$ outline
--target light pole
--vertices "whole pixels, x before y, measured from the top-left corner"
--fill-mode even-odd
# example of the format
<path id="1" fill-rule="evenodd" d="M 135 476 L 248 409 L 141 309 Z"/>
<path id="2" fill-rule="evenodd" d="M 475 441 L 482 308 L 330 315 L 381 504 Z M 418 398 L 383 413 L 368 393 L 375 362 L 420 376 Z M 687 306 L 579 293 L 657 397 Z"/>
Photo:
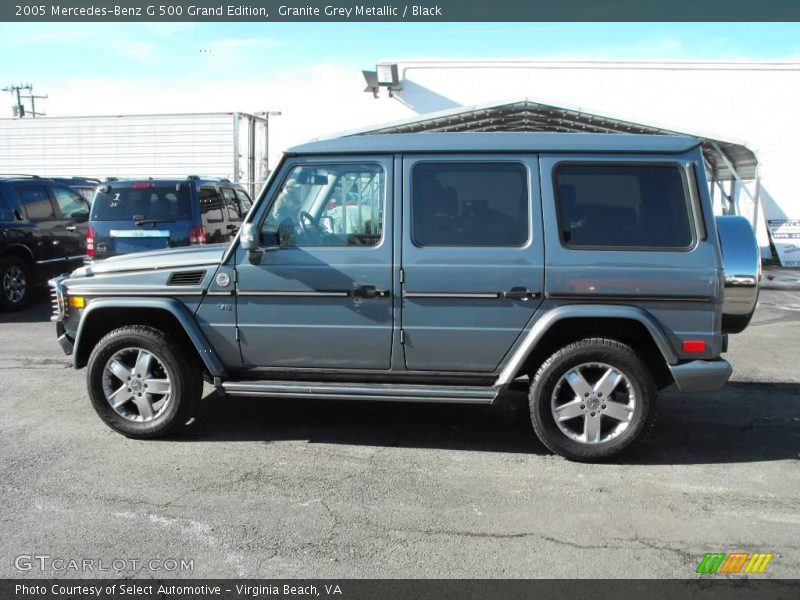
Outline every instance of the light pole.
<path id="1" fill-rule="evenodd" d="M 269 124 L 269 116 L 281 116 L 283 112 L 279 111 L 264 111 L 265 123 L 265 156 L 266 176 L 268 179 L 271 172 L 269 165 L 269 137 L 270 133 Z"/>

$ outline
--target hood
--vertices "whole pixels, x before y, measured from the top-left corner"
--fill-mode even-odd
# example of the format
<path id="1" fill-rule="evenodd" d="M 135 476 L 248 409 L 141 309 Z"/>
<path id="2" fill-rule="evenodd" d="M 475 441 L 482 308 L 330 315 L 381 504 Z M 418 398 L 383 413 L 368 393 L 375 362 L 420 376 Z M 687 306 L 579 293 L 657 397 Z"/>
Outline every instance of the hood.
<path id="1" fill-rule="evenodd" d="M 101 260 L 80 268 L 72 273 L 72 277 L 88 277 L 95 275 L 125 271 L 148 270 L 187 267 L 205 265 L 219 265 L 229 244 L 214 244 L 210 245 L 195 246 L 167 249 L 121 255 Z"/>

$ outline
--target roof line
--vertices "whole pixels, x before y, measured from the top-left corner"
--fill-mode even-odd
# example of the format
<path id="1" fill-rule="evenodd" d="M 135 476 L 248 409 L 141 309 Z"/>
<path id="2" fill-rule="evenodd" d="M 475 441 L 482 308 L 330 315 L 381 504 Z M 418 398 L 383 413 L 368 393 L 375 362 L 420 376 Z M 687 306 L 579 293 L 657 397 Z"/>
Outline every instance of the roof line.
<path id="1" fill-rule="evenodd" d="M 468 106 L 464 106 L 428 113 L 419 114 L 408 118 L 373 126 L 346 131 L 316 139 L 324 140 L 361 134 L 448 117 L 470 112 L 495 109 L 515 104 L 526 102 L 558 110 L 566 110 L 581 113 L 588 116 L 611 120 L 638 126 L 663 130 L 666 133 L 685 136 L 743 146 L 751 150 L 746 140 L 740 140 L 718 136 L 710 132 L 690 131 L 679 131 L 665 124 L 656 122 L 644 123 L 636 122 L 626 118 L 607 113 L 601 113 L 594 110 L 589 110 L 577 105 L 559 104 L 544 100 L 533 99 L 528 96 L 524 96 Z"/>

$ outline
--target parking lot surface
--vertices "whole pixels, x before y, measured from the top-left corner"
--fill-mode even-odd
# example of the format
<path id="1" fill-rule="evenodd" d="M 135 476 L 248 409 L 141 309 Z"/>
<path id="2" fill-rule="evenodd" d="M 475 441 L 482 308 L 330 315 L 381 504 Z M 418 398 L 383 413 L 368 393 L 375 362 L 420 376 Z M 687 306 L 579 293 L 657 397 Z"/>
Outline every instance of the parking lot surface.
<path id="1" fill-rule="evenodd" d="M 800 292 L 763 290 L 756 316 L 747 332 L 732 337 L 728 358 L 734 366 L 733 380 L 720 392 L 705 394 L 662 393 L 655 431 L 646 445 L 619 465 L 575 464 L 549 454 L 535 439 L 520 400 L 489 408 L 367 403 L 285 401 L 220 398 L 208 386 L 198 419 L 171 441 L 131 441 L 109 430 L 95 415 L 85 394 L 84 371 L 74 371 L 56 343 L 46 295 L 22 314 L 0 316 L 0 576 L 285 577 L 692 577 L 705 552 L 774 552 L 764 577 L 800 577 Z M 19 556 L 105 560 L 105 572 L 53 568 L 18 571 Z M 191 562 L 191 568 L 172 568 L 181 558 Z M 127 561 L 120 571 L 112 569 L 113 559 Z"/>

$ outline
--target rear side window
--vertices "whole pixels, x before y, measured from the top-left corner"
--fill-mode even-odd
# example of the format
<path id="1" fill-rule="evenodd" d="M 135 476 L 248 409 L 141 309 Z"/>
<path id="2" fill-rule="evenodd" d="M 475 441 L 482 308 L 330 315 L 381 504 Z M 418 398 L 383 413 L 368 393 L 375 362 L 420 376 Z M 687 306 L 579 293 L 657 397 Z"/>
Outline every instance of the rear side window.
<path id="1" fill-rule="evenodd" d="M 561 238 L 568 247 L 613 248 L 652 248 L 685 249 L 693 244 L 687 189 L 679 166 L 662 165 L 562 164 L 555 169 L 556 195 Z"/>
<path id="2" fill-rule="evenodd" d="M 221 223 L 223 220 L 223 212 L 222 214 L 223 203 L 219 193 L 215 187 L 207 186 L 199 188 L 199 200 L 202 223 Z"/>
<path id="3" fill-rule="evenodd" d="M 18 192 L 28 218 L 34 220 L 49 220 L 55 218 L 54 210 L 46 187 L 42 185 L 30 185 L 18 188 Z"/>
<path id="4" fill-rule="evenodd" d="M 5 198 L 1 193 L 0 195 L 0 222 L 11 222 L 16 220 L 16 218 L 13 210 Z"/>
<path id="5" fill-rule="evenodd" d="M 191 202 L 188 186 L 182 186 L 177 191 L 175 185 L 166 186 L 150 185 L 144 184 L 138 187 L 130 186 L 101 187 L 97 192 L 92 208 L 92 221 L 113 221 L 154 220 L 167 222 L 174 221 L 183 221 L 191 219 Z"/>
<path id="6" fill-rule="evenodd" d="M 252 202 L 250 198 L 246 193 L 241 190 L 235 190 L 237 199 L 239 203 L 240 211 L 242 217 L 244 218 L 248 213 L 252 205 Z"/>
<path id="7" fill-rule="evenodd" d="M 225 208 L 227 212 L 228 221 L 237 222 L 241 220 L 241 216 L 235 194 L 233 189 L 227 188 L 221 188 L 223 195 Z"/>
<path id="8" fill-rule="evenodd" d="M 417 246 L 523 246 L 529 238 L 529 207 L 526 169 L 522 164 L 493 162 L 426 162 L 415 165 L 412 175 L 412 237 Z"/>

